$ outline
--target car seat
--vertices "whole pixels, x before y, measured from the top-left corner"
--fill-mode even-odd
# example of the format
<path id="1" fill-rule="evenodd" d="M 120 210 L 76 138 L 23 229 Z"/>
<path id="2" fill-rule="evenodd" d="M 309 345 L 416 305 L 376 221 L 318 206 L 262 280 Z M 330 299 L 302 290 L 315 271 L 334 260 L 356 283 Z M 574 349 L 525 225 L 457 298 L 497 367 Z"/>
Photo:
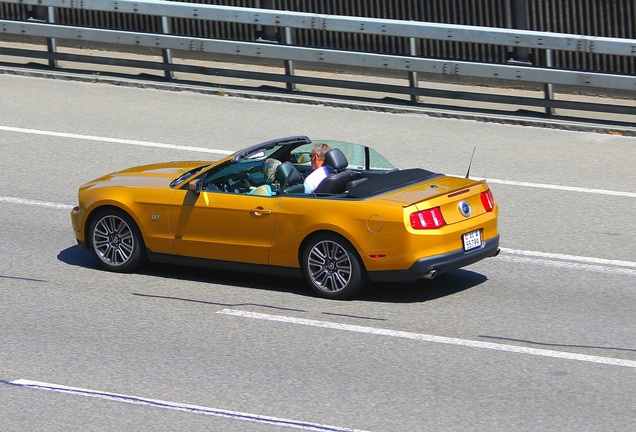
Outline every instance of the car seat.
<path id="1" fill-rule="evenodd" d="M 304 193 L 303 178 L 296 168 L 291 162 L 287 161 L 281 164 L 276 168 L 275 175 L 275 180 L 277 180 L 281 186 L 279 194 Z"/>
<path id="2" fill-rule="evenodd" d="M 348 183 L 354 179 L 354 172 L 346 169 L 348 166 L 348 161 L 346 157 L 340 149 L 335 148 L 325 153 L 324 164 L 332 171 L 318 185 L 314 191 L 317 194 L 339 194 L 344 192 Z"/>

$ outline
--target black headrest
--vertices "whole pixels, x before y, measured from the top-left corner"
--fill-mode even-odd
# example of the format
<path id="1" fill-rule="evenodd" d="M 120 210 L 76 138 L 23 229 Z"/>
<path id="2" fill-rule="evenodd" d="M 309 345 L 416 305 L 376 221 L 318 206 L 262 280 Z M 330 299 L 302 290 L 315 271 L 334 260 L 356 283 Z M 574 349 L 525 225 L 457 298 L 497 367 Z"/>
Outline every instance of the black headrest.
<path id="1" fill-rule="evenodd" d="M 286 180 L 294 167 L 292 163 L 288 161 L 281 164 L 276 168 L 275 175 L 275 180 L 277 180 L 282 186 Z"/>
<path id="2" fill-rule="evenodd" d="M 337 171 L 344 169 L 349 165 L 347 159 L 341 150 L 337 148 L 334 148 L 326 153 L 324 161 L 325 165 Z"/>
<path id="3" fill-rule="evenodd" d="M 287 182 L 288 185 L 297 184 L 302 178 L 300 174 L 292 163 L 288 161 L 285 162 L 280 164 L 276 169 L 275 174 L 275 178 L 280 184 L 282 187 Z"/>

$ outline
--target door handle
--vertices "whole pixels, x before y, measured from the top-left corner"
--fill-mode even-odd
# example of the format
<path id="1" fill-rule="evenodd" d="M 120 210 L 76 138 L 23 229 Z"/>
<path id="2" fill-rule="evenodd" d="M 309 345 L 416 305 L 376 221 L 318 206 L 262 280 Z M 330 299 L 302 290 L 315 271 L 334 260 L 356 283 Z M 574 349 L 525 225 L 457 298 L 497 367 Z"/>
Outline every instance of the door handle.
<path id="1" fill-rule="evenodd" d="M 256 216 L 258 217 L 262 216 L 266 216 L 270 214 L 271 214 L 271 210 L 267 209 L 263 209 L 265 208 L 259 206 L 259 207 L 251 209 L 250 212 Z"/>

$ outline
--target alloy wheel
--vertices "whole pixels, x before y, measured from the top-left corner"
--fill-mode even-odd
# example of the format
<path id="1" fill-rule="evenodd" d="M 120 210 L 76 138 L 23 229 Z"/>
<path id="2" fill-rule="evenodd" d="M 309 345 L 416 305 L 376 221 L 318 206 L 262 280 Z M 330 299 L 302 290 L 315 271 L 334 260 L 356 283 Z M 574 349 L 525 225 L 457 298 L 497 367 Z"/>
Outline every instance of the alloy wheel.
<path id="1" fill-rule="evenodd" d="M 110 266 L 116 267 L 125 265 L 132 257 L 136 247 L 135 238 L 131 229 L 127 222 L 118 216 L 114 215 L 108 215 L 103 217 L 96 223 L 92 233 L 92 242 L 93 248 L 97 256 L 106 264 Z"/>
<path id="2" fill-rule="evenodd" d="M 325 240 L 315 244 L 310 250 L 308 258 L 308 264 L 309 276 L 314 285 L 322 290 L 330 292 L 338 292 L 346 288 L 350 281 L 352 273 L 352 262 L 348 252 L 339 243 L 329 240 Z"/>

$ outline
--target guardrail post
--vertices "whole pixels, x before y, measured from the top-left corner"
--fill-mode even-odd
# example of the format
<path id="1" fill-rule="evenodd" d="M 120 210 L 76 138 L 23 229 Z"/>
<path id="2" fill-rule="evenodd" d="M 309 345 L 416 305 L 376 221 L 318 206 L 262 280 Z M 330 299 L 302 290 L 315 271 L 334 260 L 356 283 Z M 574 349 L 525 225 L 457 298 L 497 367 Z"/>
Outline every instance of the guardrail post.
<path id="1" fill-rule="evenodd" d="M 47 51 L 50 53 L 57 53 L 57 42 L 55 38 L 47 38 Z M 47 7 L 47 22 L 53 24 L 56 22 L 55 17 L 55 8 L 51 6 Z M 53 68 L 58 68 L 58 63 L 56 59 L 50 58 L 48 62 L 49 66 Z"/>
<path id="2" fill-rule="evenodd" d="M 409 74 L 409 86 L 414 89 L 419 87 L 418 76 L 418 72 L 411 71 Z M 409 54 L 412 56 L 417 56 L 417 39 L 412 37 L 409 40 L 409 50 L 410 50 Z M 415 94 L 411 94 L 410 98 L 412 103 L 415 104 L 419 103 L 419 96 Z"/>
<path id="3" fill-rule="evenodd" d="M 169 17 L 165 16 L 161 16 L 162 34 L 169 34 L 171 33 Z M 172 65 L 172 54 L 170 49 L 162 49 L 162 53 L 163 61 L 164 65 Z M 174 72 L 166 67 L 164 70 L 164 77 L 168 80 L 174 80 Z"/>
<path id="4" fill-rule="evenodd" d="M 292 28 L 290 27 L 285 27 L 284 32 L 284 45 L 293 45 L 293 41 Z M 290 77 L 294 75 L 294 62 L 291 60 L 284 60 L 285 70 L 285 75 Z M 296 91 L 296 83 L 292 82 L 287 82 L 286 85 L 288 91 Z"/>
<path id="5" fill-rule="evenodd" d="M 278 40 L 277 35 L 277 30 L 275 26 L 268 25 L 260 26 L 259 24 L 260 30 L 260 39 L 273 42 Z M 273 0 L 260 0 L 260 4 L 256 6 L 264 9 L 275 9 Z"/>
<path id="6" fill-rule="evenodd" d="M 554 98 L 554 87 L 552 83 L 544 83 L 544 99 L 547 101 L 552 101 Z M 551 69 L 554 65 L 553 58 L 553 52 L 550 48 L 545 50 L 546 62 L 546 67 Z M 554 110 L 551 106 L 546 106 L 545 111 L 546 115 L 551 116 L 554 114 Z"/>
<path id="7" fill-rule="evenodd" d="M 527 30 L 527 11 L 526 6 L 527 0 L 510 0 L 512 25 L 513 29 Z M 530 63 L 529 56 L 529 48 L 525 47 L 517 47 L 513 47 L 513 60 L 517 62 L 526 63 Z"/>

